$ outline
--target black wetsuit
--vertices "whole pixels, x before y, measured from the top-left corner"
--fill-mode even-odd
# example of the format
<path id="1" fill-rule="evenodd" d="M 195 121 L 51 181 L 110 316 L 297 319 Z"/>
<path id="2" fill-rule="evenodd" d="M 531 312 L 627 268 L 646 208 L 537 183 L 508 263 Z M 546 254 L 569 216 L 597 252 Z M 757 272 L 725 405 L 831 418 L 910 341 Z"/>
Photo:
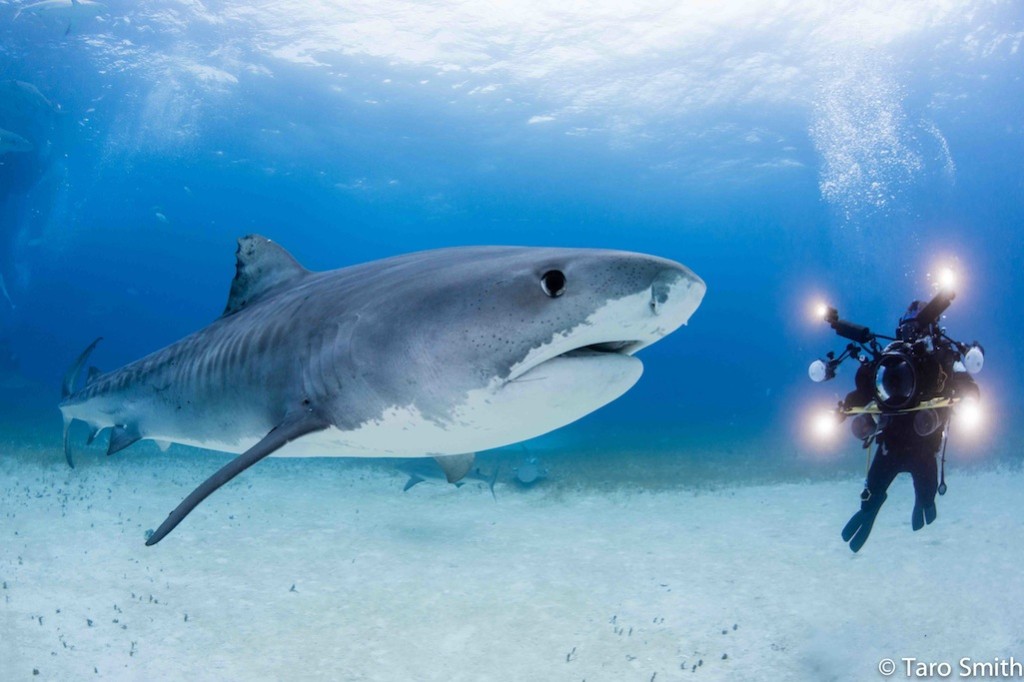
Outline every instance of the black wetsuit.
<path id="1" fill-rule="evenodd" d="M 853 515 L 842 532 L 843 541 L 849 542 L 852 551 L 857 552 L 867 540 L 878 512 L 886 499 L 888 488 L 899 473 L 906 472 L 911 474 L 915 492 L 915 502 L 911 520 L 913 530 L 918 530 L 935 520 L 937 514 L 935 500 L 939 482 L 936 456 L 942 445 L 943 432 L 950 416 L 950 408 L 935 409 L 937 419 L 933 432 L 921 435 L 915 427 L 916 412 L 881 416 L 873 439 L 877 445 L 876 452 L 868 471 L 865 490 L 862 494 L 861 509 Z M 969 374 L 957 372 L 952 375 L 950 384 L 956 397 L 978 396 L 978 388 Z M 845 407 L 865 406 L 871 399 L 865 390 L 859 389 L 849 394 L 844 402 Z"/>

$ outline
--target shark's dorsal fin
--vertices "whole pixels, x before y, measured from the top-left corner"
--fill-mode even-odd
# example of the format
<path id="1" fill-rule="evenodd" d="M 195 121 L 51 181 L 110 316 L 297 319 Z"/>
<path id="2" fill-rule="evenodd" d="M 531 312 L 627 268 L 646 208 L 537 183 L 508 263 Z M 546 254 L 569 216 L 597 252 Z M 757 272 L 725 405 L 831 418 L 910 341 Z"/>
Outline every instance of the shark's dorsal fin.
<path id="1" fill-rule="evenodd" d="M 249 235 L 239 239 L 236 254 L 236 273 L 232 283 L 228 301 L 223 316 L 227 316 L 237 312 L 253 301 L 263 296 L 272 290 L 286 287 L 294 284 L 308 274 L 307 270 L 300 265 L 285 249 L 268 239 L 259 235 Z"/>
<path id="2" fill-rule="evenodd" d="M 86 386 L 88 386 L 95 382 L 98 377 L 102 374 L 102 371 L 98 368 L 94 366 L 91 366 L 88 371 Z"/>

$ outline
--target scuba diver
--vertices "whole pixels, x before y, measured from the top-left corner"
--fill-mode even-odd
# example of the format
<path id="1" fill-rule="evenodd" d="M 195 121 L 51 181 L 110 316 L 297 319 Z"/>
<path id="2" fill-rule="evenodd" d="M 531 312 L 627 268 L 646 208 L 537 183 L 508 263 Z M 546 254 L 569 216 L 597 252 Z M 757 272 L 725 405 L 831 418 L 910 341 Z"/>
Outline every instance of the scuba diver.
<path id="1" fill-rule="evenodd" d="M 954 404 L 969 411 L 976 408 L 981 392 L 971 375 L 980 371 L 984 360 L 983 349 L 975 342 L 969 346 L 950 339 L 939 325 L 939 318 L 955 297 L 951 290 L 942 290 L 927 304 L 915 300 L 900 319 L 895 338 L 880 336 L 861 326 L 839 319 L 836 309 L 825 307 L 824 318 L 838 334 L 853 341 L 838 358 L 830 352 L 826 359 L 813 362 L 809 371 L 813 381 L 831 380 L 840 362 L 851 357 L 859 362 L 854 389 L 839 404 L 836 414 L 842 419 L 853 415 L 851 430 L 867 450 L 875 447 L 861 495 L 861 506 L 842 530 L 842 539 L 857 553 L 867 540 L 878 512 L 887 498 L 887 489 L 899 473 L 906 472 L 912 476 L 915 500 L 910 522 L 914 532 L 933 522 L 937 515 L 935 496 L 946 492 L 944 477 L 945 447 Z M 880 338 L 891 342 L 883 348 L 878 342 Z M 941 464 L 936 460 L 941 449 Z"/>

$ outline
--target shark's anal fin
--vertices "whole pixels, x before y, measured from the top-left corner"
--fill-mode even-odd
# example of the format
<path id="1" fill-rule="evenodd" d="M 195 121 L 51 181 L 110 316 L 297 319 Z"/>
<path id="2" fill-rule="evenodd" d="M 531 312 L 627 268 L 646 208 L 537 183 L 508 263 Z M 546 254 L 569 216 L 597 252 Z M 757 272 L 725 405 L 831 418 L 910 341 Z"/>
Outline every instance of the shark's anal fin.
<path id="1" fill-rule="evenodd" d="M 416 485 L 424 481 L 425 479 L 416 474 L 412 474 L 409 478 L 405 484 L 403 488 L 403 492 L 407 491 Z"/>
<path id="2" fill-rule="evenodd" d="M 146 541 L 147 546 L 155 545 L 174 529 L 191 511 L 216 490 L 251 466 L 293 440 L 313 432 L 324 430 L 330 426 L 330 422 L 312 411 L 308 410 L 287 417 L 256 444 L 220 469 L 189 494 Z"/>
<path id="3" fill-rule="evenodd" d="M 449 483 L 455 483 L 459 481 L 469 473 L 473 466 L 475 459 L 475 453 L 468 454 L 437 456 L 434 459 L 444 472 Z"/>
<path id="4" fill-rule="evenodd" d="M 138 429 L 132 425 L 117 425 L 112 428 L 107 453 L 108 456 L 116 453 L 128 447 L 141 439 L 142 437 Z"/>

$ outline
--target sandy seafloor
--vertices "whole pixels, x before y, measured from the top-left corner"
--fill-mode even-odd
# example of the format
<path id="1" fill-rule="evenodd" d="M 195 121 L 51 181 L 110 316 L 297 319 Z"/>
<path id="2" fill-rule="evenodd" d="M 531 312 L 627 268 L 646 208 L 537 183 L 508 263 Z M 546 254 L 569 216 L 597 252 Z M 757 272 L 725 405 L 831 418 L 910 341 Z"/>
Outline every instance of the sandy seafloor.
<path id="1" fill-rule="evenodd" d="M 147 549 L 143 539 L 189 491 L 224 460 L 175 448 L 164 458 L 152 448 L 108 458 L 91 451 L 72 472 L 54 449 L 20 450 L 8 444 L 0 457 L 0 675 L 5 680 L 608 680 L 872 680 L 880 659 L 911 656 L 927 661 L 1024 657 L 1024 552 L 1020 498 L 1024 476 L 1017 466 L 950 472 L 950 493 L 939 501 L 938 523 L 916 534 L 908 527 L 913 494 L 906 476 L 897 480 L 866 549 L 854 556 L 837 536 L 858 502 L 859 478 L 799 483 L 660 489 L 550 485 L 523 491 L 499 481 L 496 502 L 483 485 L 423 484 L 403 494 L 404 474 L 360 460 L 267 460 L 213 496 L 160 545 Z"/>

